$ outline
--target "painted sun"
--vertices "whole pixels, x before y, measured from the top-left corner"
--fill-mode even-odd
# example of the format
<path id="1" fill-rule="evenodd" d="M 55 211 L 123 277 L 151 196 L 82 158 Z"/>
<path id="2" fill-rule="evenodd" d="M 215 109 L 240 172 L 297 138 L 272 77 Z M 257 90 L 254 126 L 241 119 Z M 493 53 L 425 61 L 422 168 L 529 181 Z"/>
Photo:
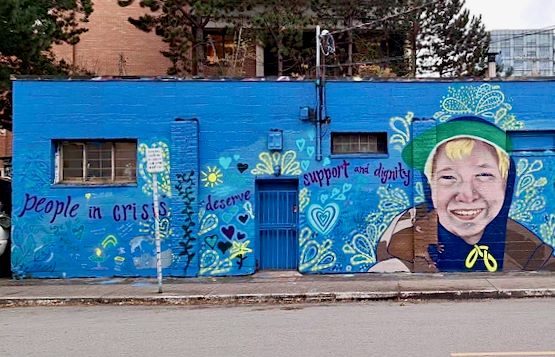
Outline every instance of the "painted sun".
<path id="1" fill-rule="evenodd" d="M 222 179 L 223 175 L 222 173 L 216 166 L 212 167 L 208 166 L 207 168 L 207 172 L 201 171 L 202 176 L 201 181 L 204 183 L 204 187 L 213 187 L 222 183 L 223 183 Z"/>

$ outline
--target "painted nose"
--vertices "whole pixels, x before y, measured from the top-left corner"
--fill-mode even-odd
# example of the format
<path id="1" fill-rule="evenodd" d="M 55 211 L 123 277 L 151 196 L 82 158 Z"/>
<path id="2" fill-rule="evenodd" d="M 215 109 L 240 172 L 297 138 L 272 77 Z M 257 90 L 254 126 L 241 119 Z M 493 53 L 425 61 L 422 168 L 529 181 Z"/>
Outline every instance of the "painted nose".
<path id="1" fill-rule="evenodd" d="M 472 182 L 473 181 L 467 181 L 461 183 L 458 188 L 458 191 L 456 196 L 456 200 L 460 202 L 472 202 L 480 197 L 476 190 Z"/>

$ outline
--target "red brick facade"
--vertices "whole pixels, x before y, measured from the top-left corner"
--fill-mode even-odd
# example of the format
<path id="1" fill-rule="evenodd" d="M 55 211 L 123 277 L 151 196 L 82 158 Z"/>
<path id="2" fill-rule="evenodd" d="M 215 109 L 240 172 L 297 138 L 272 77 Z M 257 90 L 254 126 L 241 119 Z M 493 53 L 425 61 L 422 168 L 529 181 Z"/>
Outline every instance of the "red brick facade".
<path id="1" fill-rule="evenodd" d="M 170 63 L 160 52 L 167 47 L 154 32 L 146 33 L 136 28 L 127 21 L 129 17 L 136 18 L 150 11 L 140 7 L 137 2 L 127 7 L 119 7 L 116 0 L 95 0 L 94 5 L 94 10 L 87 25 L 89 31 L 81 36 L 81 41 L 74 47 L 67 45 L 55 46 L 54 51 L 57 57 L 99 76 L 160 76 L 165 75 Z M 246 60 L 243 68 L 245 76 L 256 76 L 256 61 L 254 53 L 257 51 L 252 47 L 253 55 Z M 223 75 L 217 65 L 205 66 L 205 77 Z"/>
<path id="2" fill-rule="evenodd" d="M 12 155 L 12 132 L 8 130 L 4 129 L 0 129 L 0 176 L 4 176 L 2 174 L 5 166 L 4 161 L 6 158 L 10 163 Z"/>
<path id="3" fill-rule="evenodd" d="M 148 9 L 139 8 L 138 1 L 128 7 L 119 7 L 116 0 L 95 0 L 94 5 L 94 11 L 87 26 L 89 31 L 81 36 L 81 41 L 76 45 L 74 51 L 70 45 L 56 46 L 54 50 L 56 55 L 70 63 L 75 59 L 75 65 L 90 71 L 97 75 L 113 76 L 124 75 L 149 76 L 165 75 L 170 63 L 160 52 L 166 48 L 165 44 L 153 32 L 146 33 L 137 29 L 127 21 L 128 17 L 137 17 L 147 12 Z"/>

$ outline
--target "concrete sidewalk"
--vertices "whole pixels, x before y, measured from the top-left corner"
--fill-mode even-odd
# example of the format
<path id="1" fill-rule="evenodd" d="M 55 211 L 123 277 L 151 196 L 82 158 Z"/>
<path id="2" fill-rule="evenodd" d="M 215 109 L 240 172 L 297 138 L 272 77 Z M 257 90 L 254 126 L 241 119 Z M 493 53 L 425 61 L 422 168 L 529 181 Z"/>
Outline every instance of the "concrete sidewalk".
<path id="1" fill-rule="evenodd" d="M 423 299 L 470 299 L 548 297 L 555 297 L 555 273 L 498 273 L 492 274 L 478 273 L 456 274 L 367 274 L 345 275 L 301 275 L 296 272 L 262 272 L 252 276 L 213 278 L 168 278 L 163 280 L 163 293 L 159 295 L 156 279 L 132 278 L 88 279 L 54 279 L 0 280 L 0 307 L 78 304 L 157 304 L 180 305 L 274 303 L 367 301 L 372 300 Z"/>

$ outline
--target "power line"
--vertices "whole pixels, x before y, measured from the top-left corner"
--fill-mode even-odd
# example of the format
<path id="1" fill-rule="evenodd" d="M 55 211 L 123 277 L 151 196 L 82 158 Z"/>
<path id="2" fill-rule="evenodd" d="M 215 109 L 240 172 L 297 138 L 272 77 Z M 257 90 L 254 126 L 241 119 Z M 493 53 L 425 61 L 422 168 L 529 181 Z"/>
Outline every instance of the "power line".
<path id="1" fill-rule="evenodd" d="M 530 32 L 522 33 L 505 38 L 495 41 L 490 41 L 490 44 L 492 44 L 506 41 L 507 40 L 524 37 L 531 35 L 538 34 L 551 31 L 555 29 L 555 25 L 553 25 L 548 27 Z M 493 31 L 490 31 L 490 35 L 491 33 Z M 508 30 L 506 31 L 510 31 L 512 30 Z"/>
<path id="2" fill-rule="evenodd" d="M 435 4 L 443 0 L 435 0 L 425 4 L 409 9 L 403 12 L 384 17 L 380 19 L 372 20 L 372 21 L 347 28 L 342 29 L 333 31 L 328 33 L 328 35 L 332 35 L 357 29 L 369 26 L 388 20 L 407 14 Z"/>

